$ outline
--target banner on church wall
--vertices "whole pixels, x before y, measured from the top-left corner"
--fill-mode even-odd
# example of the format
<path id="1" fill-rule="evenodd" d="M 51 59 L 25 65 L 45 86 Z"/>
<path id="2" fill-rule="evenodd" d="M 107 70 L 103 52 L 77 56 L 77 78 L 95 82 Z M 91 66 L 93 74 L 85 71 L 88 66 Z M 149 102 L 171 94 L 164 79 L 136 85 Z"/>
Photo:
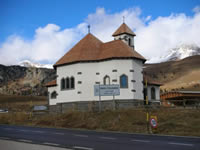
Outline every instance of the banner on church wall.
<path id="1" fill-rule="evenodd" d="M 97 96 L 113 96 L 120 95 L 120 86 L 118 85 L 94 85 L 94 95 Z"/>

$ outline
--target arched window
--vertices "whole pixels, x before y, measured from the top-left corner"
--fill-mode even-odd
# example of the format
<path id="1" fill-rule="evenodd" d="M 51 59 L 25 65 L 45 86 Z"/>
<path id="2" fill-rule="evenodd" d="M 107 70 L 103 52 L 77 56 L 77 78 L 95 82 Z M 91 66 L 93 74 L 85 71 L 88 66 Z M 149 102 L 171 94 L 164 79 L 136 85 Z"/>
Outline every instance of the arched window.
<path id="1" fill-rule="evenodd" d="M 68 77 L 66 79 L 66 89 L 69 89 L 70 87 L 70 81 Z"/>
<path id="2" fill-rule="evenodd" d="M 151 89 L 151 99 L 155 100 L 156 96 L 155 93 L 156 95 L 155 91 L 155 88 L 153 86 Z"/>
<path id="3" fill-rule="evenodd" d="M 51 99 L 56 99 L 57 95 L 56 91 L 53 91 L 51 94 Z"/>
<path id="4" fill-rule="evenodd" d="M 107 75 L 106 75 L 103 80 L 104 85 L 109 85 L 110 83 L 110 77 Z"/>
<path id="5" fill-rule="evenodd" d="M 128 88 L 128 77 L 124 74 L 120 76 L 120 88 Z"/>
<path id="6" fill-rule="evenodd" d="M 65 89 L 65 79 L 63 77 L 61 80 L 61 90 Z"/>
<path id="7" fill-rule="evenodd" d="M 70 88 L 73 89 L 75 88 L 75 81 L 74 77 L 71 77 L 70 80 Z"/>
<path id="8" fill-rule="evenodd" d="M 131 39 L 129 37 L 128 42 L 129 46 L 131 46 Z"/>

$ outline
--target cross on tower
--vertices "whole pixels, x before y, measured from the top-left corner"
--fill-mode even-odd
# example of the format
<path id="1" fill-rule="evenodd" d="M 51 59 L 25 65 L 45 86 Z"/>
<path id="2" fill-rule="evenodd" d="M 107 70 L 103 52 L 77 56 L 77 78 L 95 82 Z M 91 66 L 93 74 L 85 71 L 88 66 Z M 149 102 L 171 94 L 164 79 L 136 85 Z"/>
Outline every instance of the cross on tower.
<path id="1" fill-rule="evenodd" d="M 90 33 L 90 25 L 88 25 L 88 33 Z"/>
<path id="2" fill-rule="evenodd" d="M 125 16 L 123 16 L 123 23 L 125 23 Z"/>

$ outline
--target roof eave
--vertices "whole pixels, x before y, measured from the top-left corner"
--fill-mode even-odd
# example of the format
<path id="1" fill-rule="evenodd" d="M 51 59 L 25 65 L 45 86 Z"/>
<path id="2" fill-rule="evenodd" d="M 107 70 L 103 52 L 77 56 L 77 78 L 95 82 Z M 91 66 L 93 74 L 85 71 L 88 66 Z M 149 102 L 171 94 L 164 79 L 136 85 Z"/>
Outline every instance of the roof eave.
<path id="1" fill-rule="evenodd" d="M 55 69 L 60 66 L 71 65 L 71 64 L 82 63 L 86 63 L 99 62 L 111 60 L 113 60 L 120 59 L 118 60 L 125 59 L 136 59 L 141 60 L 144 64 L 146 60 L 146 59 L 139 58 L 135 57 L 113 57 L 109 58 L 96 60 L 83 60 L 70 62 L 66 63 L 58 64 L 54 64 L 53 66 Z"/>

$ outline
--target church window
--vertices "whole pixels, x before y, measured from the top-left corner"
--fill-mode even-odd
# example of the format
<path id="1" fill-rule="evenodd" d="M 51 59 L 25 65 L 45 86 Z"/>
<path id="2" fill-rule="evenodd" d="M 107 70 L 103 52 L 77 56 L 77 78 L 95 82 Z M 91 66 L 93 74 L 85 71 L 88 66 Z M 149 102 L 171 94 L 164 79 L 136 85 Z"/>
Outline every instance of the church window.
<path id="1" fill-rule="evenodd" d="M 65 89 L 65 79 L 63 77 L 61 80 L 61 90 Z"/>
<path id="2" fill-rule="evenodd" d="M 155 100 L 156 95 L 155 94 L 155 88 L 153 86 L 151 89 L 151 99 Z"/>
<path id="3" fill-rule="evenodd" d="M 103 80 L 104 85 L 109 85 L 110 83 L 110 77 L 107 75 L 106 75 Z"/>
<path id="4" fill-rule="evenodd" d="M 70 87 L 70 81 L 68 77 L 66 79 L 66 89 L 69 89 Z"/>
<path id="5" fill-rule="evenodd" d="M 124 74 L 120 76 L 120 88 L 128 88 L 128 79 L 127 75 Z"/>
<path id="6" fill-rule="evenodd" d="M 131 39 L 129 37 L 128 41 L 130 47 L 131 45 Z"/>
<path id="7" fill-rule="evenodd" d="M 74 77 L 71 77 L 70 80 L 70 88 L 73 89 L 75 88 L 75 81 Z"/>
<path id="8" fill-rule="evenodd" d="M 53 91 L 51 94 L 51 99 L 56 99 L 57 95 L 56 91 Z"/>

